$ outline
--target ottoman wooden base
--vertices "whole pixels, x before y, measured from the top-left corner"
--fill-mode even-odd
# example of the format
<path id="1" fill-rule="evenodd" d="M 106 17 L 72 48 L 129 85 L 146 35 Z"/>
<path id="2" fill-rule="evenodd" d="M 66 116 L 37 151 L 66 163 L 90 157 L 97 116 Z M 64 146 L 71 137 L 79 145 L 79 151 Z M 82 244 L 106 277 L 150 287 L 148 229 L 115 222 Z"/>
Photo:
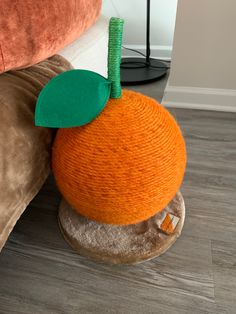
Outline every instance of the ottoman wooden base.
<path id="1" fill-rule="evenodd" d="M 131 264 L 140 262 L 154 258 L 165 252 L 176 240 L 180 235 L 183 227 L 185 216 L 185 207 L 183 197 L 179 191 L 174 198 L 164 210 L 147 220 L 137 224 L 123 226 L 119 226 L 104 224 L 99 224 L 84 217 L 75 212 L 65 200 L 62 200 L 59 209 L 59 222 L 60 228 L 67 242 L 80 254 L 91 258 L 97 261 L 112 264 Z M 160 230 L 160 224 L 166 212 L 174 214 L 180 218 L 173 234 L 167 235 Z"/>

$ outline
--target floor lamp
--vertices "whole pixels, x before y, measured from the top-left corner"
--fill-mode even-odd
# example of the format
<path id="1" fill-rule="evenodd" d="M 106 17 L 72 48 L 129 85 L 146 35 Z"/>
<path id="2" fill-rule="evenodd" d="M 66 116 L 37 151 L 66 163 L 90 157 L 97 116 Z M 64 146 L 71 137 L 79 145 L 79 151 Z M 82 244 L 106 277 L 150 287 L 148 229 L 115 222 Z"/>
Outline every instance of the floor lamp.
<path id="1" fill-rule="evenodd" d="M 166 73 L 168 68 L 164 62 L 154 59 L 150 57 L 151 52 L 150 45 L 150 0 L 147 0 L 147 4 L 146 31 L 146 56 L 142 57 L 137 57 L 123 58 L 121 62 L 121 81 L 122 85 L 134 85 L 143 84 L 158 80 L 163 77 Z"/>

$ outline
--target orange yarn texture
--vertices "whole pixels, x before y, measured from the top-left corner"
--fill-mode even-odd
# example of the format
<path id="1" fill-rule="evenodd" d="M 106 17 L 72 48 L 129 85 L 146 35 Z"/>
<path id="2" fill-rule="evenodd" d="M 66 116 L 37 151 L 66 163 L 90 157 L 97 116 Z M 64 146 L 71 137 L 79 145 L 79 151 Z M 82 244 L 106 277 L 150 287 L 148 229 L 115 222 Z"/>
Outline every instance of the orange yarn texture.
<path id="1" fill-rule="evenodd" d="M 136 223 L 147 219 L 163 209 L 172 199 L 180 187 L 184 174 L 186 163 L 186 152 L 184 140 L 178 125 L 170 113 L 154 100 L 141 94 L 123 89 L 122 98 L 118 99 L 110 99 L 102 113 L 93 121 L 85 126 L 58 130 L 53 149 L 52 165 L 57 184 L 61 192 L 70 205 L 82 215 L 101 223 L 124 225 Z"/>

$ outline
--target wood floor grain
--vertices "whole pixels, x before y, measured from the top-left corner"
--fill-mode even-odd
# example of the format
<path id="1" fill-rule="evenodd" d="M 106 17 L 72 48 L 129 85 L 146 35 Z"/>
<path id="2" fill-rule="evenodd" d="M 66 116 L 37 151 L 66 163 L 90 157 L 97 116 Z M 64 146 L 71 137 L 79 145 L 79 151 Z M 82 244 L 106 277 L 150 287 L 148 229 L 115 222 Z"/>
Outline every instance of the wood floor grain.
<path id="1" fill-rule="evenodd" d="M 109 266 L 96 263 L 78 255 L 70 248 L 61 236 L 57 223 L 57 208 L 60 200 L 60 196 L 51 177 L 20 219 L 17 224 L 0 256 L 0 313 L 45 314 L 63 313 L 82 314 L 92 313 L 105 314 L 147 314 L 151 313 L 166 314 L 232 314 L 236 313 L 236 160 L 236 114 L 192 110 L 170 109 L 181 125 L 186 140 L 188 151 L 188 165 L 182 190 L 186 204 L 186 221 L 182 235 L 170 250 L 157 259 L 136 266 Z M 135 88 L 160 100 L 166 80 L 163 80 L 160 84 L 156 83 L 142 87 Z"/>

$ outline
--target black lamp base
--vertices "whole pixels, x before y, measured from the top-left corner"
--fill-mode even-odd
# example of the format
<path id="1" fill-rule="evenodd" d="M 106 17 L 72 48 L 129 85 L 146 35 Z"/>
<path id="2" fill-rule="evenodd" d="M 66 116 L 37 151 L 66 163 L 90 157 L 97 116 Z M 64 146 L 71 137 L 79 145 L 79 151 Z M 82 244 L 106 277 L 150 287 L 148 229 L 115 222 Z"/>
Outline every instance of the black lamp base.
<path id="1" fill-rule="evenodd" d="M 154 59 L 150 59 L 149 64 L 146 64 L 145 58 L 123 58 L 121 64 L 121 84 L 124 85 L 137 85 L 149 83 L 160 79 L 167 74 L 167 66 L 164 62 Z"/>

